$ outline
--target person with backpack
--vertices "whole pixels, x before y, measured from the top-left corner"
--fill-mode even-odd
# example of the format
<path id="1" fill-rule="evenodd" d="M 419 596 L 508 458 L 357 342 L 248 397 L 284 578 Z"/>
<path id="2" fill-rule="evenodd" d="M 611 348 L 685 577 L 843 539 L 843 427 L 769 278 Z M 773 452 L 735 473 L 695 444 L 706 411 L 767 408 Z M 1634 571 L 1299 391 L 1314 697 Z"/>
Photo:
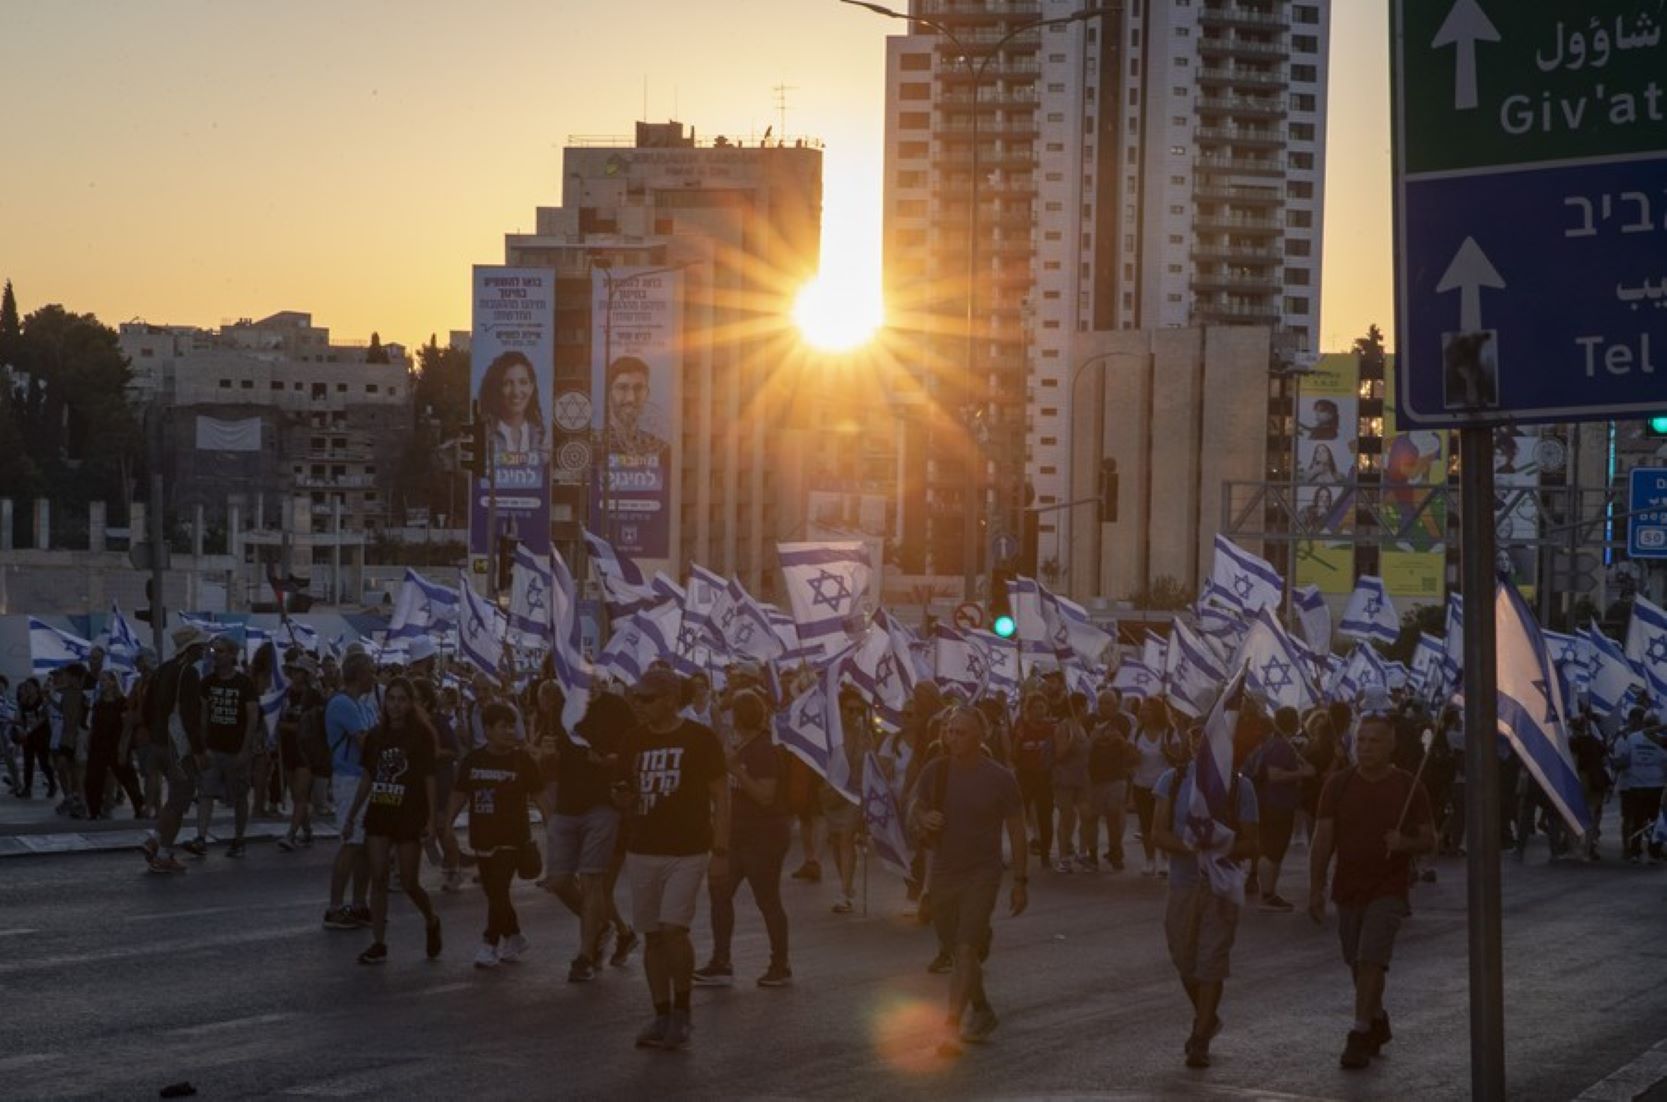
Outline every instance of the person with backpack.
<path id="1" fill-rule="evenodd" d="M 770 948 L 769 966 L 756 983 L 762 987 L 779 987 L 791 983 L 792 974 L 788 959 L 788 919 L 781 897 L 781 875 L 791 839 L 790 819 L 782 798 L 783 760 L 768 732 L 769 710 L 760 693 L 744 689 L 731 697 L 735 742 L 725 751 L 730 790 L 730 857 L 724 876 L 712 875 L 708 881 L 714 949 L 708 963 L 692 974 L 696 986 L 728 986 L 734 977 L 730 953 L 735 916 L 734 897 L 743 881 L 749 885 L 766 927 Z"/>
<path id="2" fill-rule="evenodd" d="M 1318 923 L 1325 919 L 1327 875 L 1335 855 L 1337 872 L 1329 893 L 1337 908 L 1342 953 L 1355 981 L 1354 1017 L 1340 1062 L 1344 1069 L 1363 1069 L 1393 1037 L 1383 1002 L 1386 977 L 1399 928 L 1408 916 L 1414 855 L 1433 852 L 1437 842 L 1428 795 L 1412 774 L 1393 765 L 1397 737 L 1391 712 L 1366 703 L 1355 736 L 1355 764 L 1335 772 L 1322 792 L 1310 859 L 1309 915 Z"/>
<path id="3" fill-rule="evenodd" d="M 1128 738 L 1132 726 L 1130 717 L 1117 708 L 1115 689 L 1104 689 L 1099 695 L 1099 708 L 1089 743 L 1088 771 L 1090 788 L 1089 812 L 1081 824 L 1081 844 L 1091 866 L 1097 867 L 1099 859 L 1099 825 L 1102 820 L 1106 823 L 1105 855 L 1112 871 L 1121 872 L 1125 868 L 1124 837 L 1126 825 L 1129 781 L 1141 757 Z"/>
<path id="4" fill-rule="evenodd" d="M 314 683 L 318 668 L 314 659 L 302 654 L 285 668 L 288 690 L 280 708 L 277 725 L 280 766 L 288 780 L 291 804 L 289 825 L 285 835 L 276 842 L 279 850 L 289 853 L 312 844 L 312 791 L 315 780 L 331 778 L 331 762 L 324 718 L 325 702 Z"/>

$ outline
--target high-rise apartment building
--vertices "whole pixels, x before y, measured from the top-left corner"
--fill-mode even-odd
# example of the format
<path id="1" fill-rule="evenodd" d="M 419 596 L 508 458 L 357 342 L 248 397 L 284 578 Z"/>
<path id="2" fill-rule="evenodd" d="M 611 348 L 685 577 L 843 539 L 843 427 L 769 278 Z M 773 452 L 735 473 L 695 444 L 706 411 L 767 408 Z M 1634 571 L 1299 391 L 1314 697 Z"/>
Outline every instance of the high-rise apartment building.
<path id="1" fill-rule="evenodd" d="M 1099 6 L 1088 0 L 915 0 L 910 12 L 952 29 L 976 65 L 988 65 L 978 98 L 980 162 L 978 367 L 990 386 L 988 451 L 1003 498 L 991 524 L 1019 532 L 1019 510 L 1032 504 L 1035 569 L 1066 562 L 1070 509 L 1048 509 L 1095 495 L 1095 487 L 1070 484 L 1070 407 L 1085 373 L 1105 367 L 1080 335 L 1097 331 L 1256 324 L 1276 330 L 1275 349 L 1317 350 L 1329 0 L 1127 0 L 1088 20 L 1023 31 L 992 57 L 979 52 L 1025 24 Z M 906 325 L 912 315 L 953 318 L 964 291 L 972 109 L 965 64 L 932 28 L 916 24 L 888 48 L 886 265 L 889 295 Z M 964 483 L 960 466 L 941 458 L 932 433 L 964 440 L 955 409 L 940 400 L 937 411 L 921 416 L 926 449 L 904 447 L 904 537 L 936 550 L 953 541 Z M 921 322 L 924 372 L 964 378 L 957 325 Z M 1022 470 L 1002 469 L 1006 455 L 1023 456 Z M 911 519 L 907 505 L 918 498 L 926 516 Z"/>

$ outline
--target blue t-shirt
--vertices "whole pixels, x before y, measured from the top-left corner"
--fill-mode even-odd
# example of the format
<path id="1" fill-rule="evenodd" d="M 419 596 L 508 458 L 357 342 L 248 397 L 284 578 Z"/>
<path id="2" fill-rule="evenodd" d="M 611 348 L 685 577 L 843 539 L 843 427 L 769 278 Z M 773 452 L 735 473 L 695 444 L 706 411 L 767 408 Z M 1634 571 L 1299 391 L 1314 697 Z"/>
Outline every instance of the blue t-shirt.
<path id="1" fill-rule="evenodd" d="M 1192 767 L 1189 763 L 1182 775 L 1177 789 L 1177 770 L 1167 770 L 1159 779 L 1154 789 L 1154 797 L 1159 800 L 1173 796 L 1171 830 L 1179 837 L 1185 837 L 1185 828 L 1192 797 Z M 1237 785 L 1238 821 L 1237 828 L 1242 837 L 1246 830 L 1254 830 L 1258 821 L 1258 808 L 1253 785 L 1240 776 Z M 1197 856 L 1171 854 L 1169 878 L 1171 888 L 1190 886 L 1198 881 L 1201 875 Z"/>
<path id="2" fill-rule="evenodd" d="M 1273 781 L 1267 772 L 1273 768 L 1289 772 L 1298 772 L 1301 763 L 1295 750 L 1286 738 L 1278 734 L 1270 734 L 1245 763 L 1243 773 L 1254 781 L 1259 808 L 1265 808 L 1271 813 L 1280 812 L 1287 813 L 1294 812 L 1300 804 L 1301 788 L 1300 781 Z"/>
<path id="3" fill-rule="evenodd" d="M 325 713 L 325 726 L 332 759 L 333 775 L 358 778 L 362 773 L 362 742 L 359 737 L 373 725 L 373 715 L 365 703 L 344 693 L 337 693 L 328 702 Z"/>

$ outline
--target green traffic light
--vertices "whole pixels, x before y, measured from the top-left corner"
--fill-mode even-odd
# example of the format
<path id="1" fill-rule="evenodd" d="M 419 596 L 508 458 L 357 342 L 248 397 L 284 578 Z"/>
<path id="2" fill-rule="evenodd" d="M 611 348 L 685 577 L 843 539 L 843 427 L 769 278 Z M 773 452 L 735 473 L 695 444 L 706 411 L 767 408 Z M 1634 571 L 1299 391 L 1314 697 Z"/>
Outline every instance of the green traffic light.
<path id="1" fill-rule="evenodd" d="M 1012 638 L 1016 632 L 1016 623 L 1013 617 L 1009 615 L 1001 615 L 995 618 L 993 625 L 994 634 L 1002 638 Z"/>
<path id="2" fill-rule="evenodd" d="M 1651 435 L 1660 436 L 1667 436 L 1667 414 L 1650 417 L 1647 421 L 1647 430 Z"/>

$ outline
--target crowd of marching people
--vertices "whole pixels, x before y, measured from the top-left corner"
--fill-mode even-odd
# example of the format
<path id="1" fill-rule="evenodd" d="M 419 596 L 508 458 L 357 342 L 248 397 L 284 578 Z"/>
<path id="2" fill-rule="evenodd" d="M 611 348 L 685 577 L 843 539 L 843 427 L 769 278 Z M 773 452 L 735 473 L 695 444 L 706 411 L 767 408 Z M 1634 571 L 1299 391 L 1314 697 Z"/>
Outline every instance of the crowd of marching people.
<path id="1" fill-rule="evenodd" d="M 1432 855 L 1463 853 L 1466 776 L 1462 716 L 1455 706 L 1432 711 L 1416 693 L 1370 688 L 1354 702 L 1265 709 L 1239 677 L 1203 717 L 1157 695 L 1073 691 L 1059 671 L 1032 671 L 1012 699 L 918 681 L 896 723 L 879 723 L 868 696 L 848 682 L 836 689 L 844 777 L 875 768 L 898 833 L 877 838 L 873 809 L 857 802 L 780 744 L 779 723 L 818 678 L 808 666 L 778 680 L 750 661 L 687 677 L 656 660 L 635 679 L 597 683 L 576 723 L 552 667 L 496 679 L 445 662 L 428 638 L 415 639 L 389 664 L 354 646 L 338 659 L 268 642 L 249 653 L 235 638 L 188 625 L 175 630 L 168 661 L 142 650 L 126 677 L 107 667 L 102 650 L 10 690 L 1 717 L 7 780 L 16 798 L 33 798 L 38 780 L 62 816 L 97 819 L 123 813 L 153 824 L 143 848 L 151 872 L 177 875 L 209 854 L 214 806 L 232 808 L 226 857 L 242 858 L 251 816 L 282 823 L 279 850 L 307 849 L 327 823 L 336 845 L 322 925 L 331 930 L 370 930 L 360 963 L 388 961 L 391 896 L 401 894 L 422 923 L 427 957 L 443 953 L 442 921 L 425 884 L 451 894 L 478 884 L 487 904 L 475 967 L 515 964 L 529 951 L 511 891 L 516 878 L 535 879 L 577 919 L 568 980 L 583 984 L 641 950 L 654 1013 L 638 1044 L 677 1049 L 691 1040 L 690 989 L 733 982 L 737 890 L 745 883 L 769 938 L 758 986 L 792 983 L 783 879 L 836 882 L 834 913 L 853 912 L 858 854 L 883 844 L 905 874 L 910 910 L 937 935 L 928 970 L 951 976 L 943 1052 L 988 1040 L 999 1022 L 982 975 L 1003 879 L 1011 876 L 1010 913 L 1027 909 L 1032 866 L 1057 877 L 1125 873 L 1167 881 L 1164 936 L 1193 1014 L 1183 1053 L 1189 1067 L 1207 1067 L 1239 917 L 1244 908 L 1324 917 L 1332 906 L 1357 996 L 1342 1066 L 1363 1068 L 1392 1036 L 1383 1000 L 1387 967 L 1417 879 L 1435 879 Z M 1658 863 L 1667 737 L 1643 701 L 1608 735 L 1589 715 L 1572 720 L 1570 744 L 1594 825 L 1611 797 L 1620 803 L 1620 835 L 1613 856 Z M 1519 858 L 1542 832 L 1552 860 L 1601 858 L 1597 827 L 1576 838 L 1507 742 L 1500 740 L 1501 832 Z M 1293 850 L 1308 858 L 1309 898 L 1296 904 L 1280 892 Z M 704 902 L 712 936 L 703 962 L 690 934 Z"/>

